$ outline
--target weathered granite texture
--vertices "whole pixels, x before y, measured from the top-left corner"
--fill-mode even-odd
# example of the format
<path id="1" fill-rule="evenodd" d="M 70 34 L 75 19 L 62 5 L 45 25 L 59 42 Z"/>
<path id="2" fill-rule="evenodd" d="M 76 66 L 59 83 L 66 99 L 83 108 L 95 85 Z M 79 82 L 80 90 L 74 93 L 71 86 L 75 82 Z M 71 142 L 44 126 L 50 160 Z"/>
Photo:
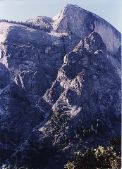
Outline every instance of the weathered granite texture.
<path id="1" fill-rule="evenodd" d="M 70 157 L 75 150 L 86 147 L 101 145 L 106 145 L 110 139 L 120 135 L 120 114 L 121 107 L 120 100 L 121 82 L 120 78 L 121 56 L 121 35 L 114 27 L 101 18 L 77 6 L 71 5 L 67 5 L 55 18 L 42 17 L 38 17 L 34 19 L 29 19 L 26 23 L 0 22 L 0 165 L 9 164 L 14 168 L 14 165 L 21 166 L 28 166 L 37 169 L 63 169 L 64 164 Z"/>

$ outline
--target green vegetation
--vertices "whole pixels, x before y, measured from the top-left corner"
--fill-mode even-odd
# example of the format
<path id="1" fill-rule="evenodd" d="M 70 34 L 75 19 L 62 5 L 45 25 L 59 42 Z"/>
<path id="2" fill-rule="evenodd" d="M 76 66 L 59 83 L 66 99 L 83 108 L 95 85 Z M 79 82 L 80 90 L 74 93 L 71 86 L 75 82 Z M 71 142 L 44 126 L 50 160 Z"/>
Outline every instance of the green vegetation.
<path id="1" fill-rule="evenodd" d="M 66 169 L 75 169 L 76 167 L 75 166 L 75 162 L 73 160 L 72 162 L 68 161 L 68 163 L 63 167 Z"/>
<path id="2" fill-rule="evenodd" d="M 83 152 L 79 151 L 77 151 L 74 155 L 73 159 L 72 160 L 67 162 L 67 164 L 63 167 L 66 169 L 120 169 L 121 167 L 121 163 L 120 152 L 117 152 L 120 151 L 120 147 L 119 148 L 117 147 L 121 144 L 118 145 L 118 140 L 120 143 L 120 139 L 118 138 L 117 138 L 113 140 L 112 141 L 108 147 L 99 146 L 97 149 L 88 149 Z"/>
<path id="3" fill-rule="evenodd" d="M 50 27 L 49 29 L 48 27 L 42 28 L 38 25 L 36 25 L 32 23 L 23 22 L 15 21 L 10 20 L 12 21 L 10 21 L 6 19 L 0 19 L 0 22 L 3 22 L 15 24 L 26 26 L 30 28 L 32 28 L 38 30 L 44 30 L 48 32 L 50 31 Z"/>
<path id="4" fill-rule="evenodd" d="M 121 141 L 120 137 L 118 137 L 111 140 L 109 145 L 107 147 L 99 146 L 95 149 L 96 148 L 90 148 L 80 151 L 82 150 L 77 150 L 74 154 L 72 158 L 73 159 L 68 160 L 68 162 L 64 165 L 64 169 L 120 169 L 121 167 L 121 152 L 120 154 Z M 2 166 L 4 167 L 0 169 L 32 169 L 34 168 L 10 166 L 9 165 L 7 166 Z M 35 169 L 37 169 L 36 167 Z"/>

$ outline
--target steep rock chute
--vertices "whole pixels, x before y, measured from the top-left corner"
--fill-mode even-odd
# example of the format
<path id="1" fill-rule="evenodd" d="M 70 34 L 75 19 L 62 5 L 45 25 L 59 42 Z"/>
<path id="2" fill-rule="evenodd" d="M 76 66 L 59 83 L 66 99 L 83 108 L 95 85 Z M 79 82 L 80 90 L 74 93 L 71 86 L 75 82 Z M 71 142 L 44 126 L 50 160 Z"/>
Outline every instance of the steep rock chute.
<path id="1" fill-rule="evenodd" d="M 0 21 L 0 159 L 0 165 L 8 164 L 15 165 L 15 160 L 17 166 L 30 166 L 30 168 L 45 168 L 46 164 L 50 168 L 56 168 L 61 169 L 65 161 L 76 149 L 80 148 L 101 145 L 106 145 L 110 139 L 120 135 L 120 97 L 121 83 L 120 79 L 121 41 L 121 34 L 111 25 L 101 18 L 75 5 L 67 5 L 57 16 L 52 19 L 47 17 L 39 17 L 31 19 L 24 23 L 10 22 L 4 20 Z"/>

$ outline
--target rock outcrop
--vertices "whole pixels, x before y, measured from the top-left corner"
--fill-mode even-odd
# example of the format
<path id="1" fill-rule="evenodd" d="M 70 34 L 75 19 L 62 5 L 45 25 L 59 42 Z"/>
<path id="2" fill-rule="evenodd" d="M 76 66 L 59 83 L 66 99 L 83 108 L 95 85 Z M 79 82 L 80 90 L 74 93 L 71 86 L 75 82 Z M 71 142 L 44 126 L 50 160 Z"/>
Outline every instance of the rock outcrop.
<path id="1" fill-rule="evenodd" d="M 17 23 L 1 21 L 0 24 L 0 161 L 1 169 L 3 165 L 18 166 L 26 166 L 32 168 L 39 169 L 63 169 L 63 165 L 72 155 L 77 149 L 84 149 L 84 147 L 95 147 L 98 145 L 107 145 L 112 138 L 120 135 L 121 97 L 120 98 L 121 86 L 120 74 L 121 60 L 121 34 L 111 25 L 101 18 L 77 6 L 71 5 L 67 5 L 65 9 L 54 18 L 43 17 L 39 17 L 29 20 L 25 23 Z"/>

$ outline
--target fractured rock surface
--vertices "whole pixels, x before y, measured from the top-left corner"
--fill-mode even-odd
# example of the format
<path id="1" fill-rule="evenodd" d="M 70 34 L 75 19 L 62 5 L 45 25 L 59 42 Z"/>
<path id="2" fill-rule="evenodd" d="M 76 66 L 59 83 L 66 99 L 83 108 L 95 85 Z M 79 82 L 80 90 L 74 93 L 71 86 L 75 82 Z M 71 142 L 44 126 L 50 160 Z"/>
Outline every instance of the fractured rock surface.
<path id="1" fill-rule="evenodd" d="M 0 21 L 0 165 L 7 164 L 21 166 L 29 166 L 30 168 L 51 169 L 62 169 L 65 162 L 72 154 L 76 150 L 86 147 L 101 145 L 106 145 L 110 139 L 120 135 L 120 127 L 121 103 L 120 105 L 121 77 L 120 71 L 121 63 L 121 34 L 111 25 L 101 18 L 75 5 L 68 5 L 55 18 L 39 17 L 33 19 L 29 19 L 26 23 L 19 23 Z"/>

